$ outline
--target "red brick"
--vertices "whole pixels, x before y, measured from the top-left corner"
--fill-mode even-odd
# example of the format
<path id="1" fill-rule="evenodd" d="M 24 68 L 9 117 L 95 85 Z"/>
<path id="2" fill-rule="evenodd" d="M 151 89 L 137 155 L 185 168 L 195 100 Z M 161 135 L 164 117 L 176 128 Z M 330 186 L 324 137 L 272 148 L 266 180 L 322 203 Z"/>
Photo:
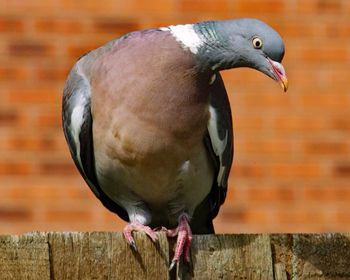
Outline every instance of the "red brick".
<path id="1" fill-rule="evenodd" d="M 107 211 L 102 211 L 103 215 L 103 222 L 105 223 L 104 226 L 105 228 L 108 224 L 110 226 L 111 230 L 122 230 L 123 228 L 126 224 L 127 223 L 120 218 L 114 213 L 110 211 L 106 210 Z M 98 207 L 100 207 L 100 202 L 96 203 L 97 208 Z"/>
<path id="2" fill-rule="evenodd" d="M 350 122 L 348 121 L 350 117 L 350 116 L 344 115 L 339 116 L 335 117 L 330 120 L 330 127 L 333 129 L 343 132 L 350 132 Z"/>
<path id="3" fill-rule="evenodd" d="M 179 24 L 194 22 L 200 21 L 199 19 L 198 21 L 194 15 L 191 19 L 187 20 L 186 19 L 168 18 L 160 18 L 156 17 L 148 18 L 140 22 L 139 21 L 140 29 L 144 29 L 161 27 Z"/>
<path id="4" fill-rule="evenodd" d="M 0 210 L 0 220 L 4 222 L 4 221 L 9 222 L 27 221 L 31 221 L 32 215 L 31 211 L 27 209 L 21 208 L 7 208 L 1 207 Z"/>
<path id="5" fill-rule="evenodd" d="M 84 223 L 88 223 L 91 219 L 91 215 L 89 211 L 88 210 L 78 209 L 73 209 L 69 207 L 63 207 L 59 209 L 49 208 L 48 208 L 45 214 L 45 218 L 47 222 L 52 223 L 61 223 L 59 222 L 66 223 L 81 221 L 84 221 Z"/>
<path id="6" fill-rule="evenodd" d="M 323 79 L 326 79 L 327 82 L 332 85 L 337 84 L 346 84 L 346 83 L 348 80 L 348 75 L 346 75 L 346 70 L 347 64 L 345 63 L 338 67 L 328 67 L 326 66 L 328 71 L 324 74 Z"/>
<path id="7" fill-rule="evenodd" d="M 8 175 L 21 176 L 30 174 L 32 170 L 32 168 L 28 162 L 20 162 L 4 161 L 0 161 L 0 175 Z"/>
<path id="8" fill-rule="evenodd" d="M 298 12 L 309 13 L 316 13 L 320 12 L 331 13 L 337 13 L 341 12 L 343 5 L 341 0 L 312 0 L 306 1 L 298 0 L 297 5 Z"/>
<path id="9" fill-rule="evenodd" d="M 249 223 L 254 224 L 264 224 L 268 222 L 269 220 L 267 213 L 265 211 L 261 211 L 261 209 L 253 208 L 249 208 L 245 214 L 246 219 L 245 222 L 249 224 Z"/>
<path id="10" fill-rule="evenodd" d="M 78 33 L 83 32 L 83 24 L 81 21 L 74 19 L 55 19 L 41 18 L 35 21 L 35 27 L 38 32 L 51 33 L 57 33 L 70 34 L 70 33 L 74 34 Z"/>
<path id="11" fill-rule="evenodd" d="M 347 64 L 341 65 L 332 65 L 332 66 L 325 64 L 320 65 L 305 65 L 305 67 L 298 68 L 298 72 L 292 72 L 293 75 L 289 77 L 292 80 L 298 80 L 299 84 L 305 86 L 305 85 L 316 86 L 317 90 L 321 89 L 325 87 L 332 87 L 335 85 L 343 84 L 347 82 L 348 77 L 345 70 Z M 317 85 L 312 85 L 312 81 L 317 81 Z M 326 90 L 329 92 L 329 89 Z"/>
<path id="12" fill-rule="evenodd" d="M 262 128 L 264 124 L 264 120 L 262 116 L 258 116 L 252 115 L 254 116 L 248 115 L 246 116 L 242 116 L 238 117 L 237 115 L 237 119 L 234 119 L 234 123 L 235 129 L 240 130 L 251 130 L 260 129 Z"/>
<path id="13" fill-rule="evenodd" d="M 51 161 L 53 162 L 49 162 L 41 163 L 39 166 L 39 170 L 40 174 L 47 175 L 72 175 L 74 176 L 78 174 L 77 170 L 72 161 L 68 163 L 64 162 L 57 162 Z"/>
<path id="14" fill-rule="evenodd" d="M 321 12 L 341 12 L 342 6 L 342 1 L 340 0 L 318 0 L 317 5 L 317 9 Z"/>
<path id="15" fill-rule="evenodd" d="M 345 110 L 350 105 L 350 101 L 349 96 L 340 91 L 341 92 L 335 92 L 331 94 L 317 94 L 317 90 L 315 90 L 314 94 L 312 94 L 301 96 L 302 100 L 301 99 L 303 106 L 304 106 L 309 109 L 313 108 L 314 109 L 320 110 L 324 112 L 326 112 L 329 110 Z"/>
<path id="16" fill-rule="evenodd" d="M 287 158 L 286 159 L 291 157 L 295 150 L 295 140 L 288 137 L 280 137 L 282 138 L 270 139 L 265 140 L 267 141 L 262 141 L 262 152 L 263 152 L 270 155 L 278 154 L 276 155 L 284 155 L 282 156 Z"/>
<path id="17" fill-rule="evenodd" d="M 350 2 L 346 1 L 344 1 L 343 4 L 343 11 L 346 15 L 349 11 L 350 13 Z"/>
<path id="18" fill-rule="evenodd" d="M 278 201 L 282 202 L 283 203 L 287 201 L 288 202 L 293 202 L 298 200 L 298 192 L 295 186 L 289 187 L 285 187 L 281 186 L 283 187 L 279 187 L 278 192 Z"/>
<path id="19" fill-rule="evenodd" d="M 337 43 L 330 41 L 326 41 L 322 44 L 318 43 L 314 45 L 308 44 L 310 45 L 304 46 L 298 50 L 301 54 L 300 57 L 300 61 L 306 61 L 310 63 L 335 63 L 335 62 L 339 63 L 343 63 L 347 58 L 347 45 L 344 45 L 345 41 L 341 45 L 341 42 Z"/>
<path id="20" fill-rule="evenodd" d="M 273 139 L 267 138 L 267 139 L 263 137 L 251 139 L 251 136 L 247 139 L 237 140 L 235 145 L 236 145 L 238 153 L 245 155 L 251 154 L 256 156 L 267 155 L 271 157 L 274 155 L 281 155 L 285 157 L 286 155 L 291 153 L 293 148 L 293 143 L 291 143 L 291 140 L 281 139 Z M 237 134 L 241 132 L 236 129 Z"/>
<path id="21" fill-rule="evenodd" d="M 276 222 L 278 222 L 282 224 L 295 224 L 306 225 L 316 223 L 324 223 L 325 221 L 325 214 L 317 209 L 309 209 L 305 207 L 284 207 L 286 208 L 282 208 L 278 209 L 277 218 Z"/>
<path id="22" fill-rule="evenodd" d="M 139 25 L 137 22 L 133 21 L 129 21 L 112 18 L 100 18 L 93 21 L 93 30 L 97 32 L 108 33 L 116 35 L 122 35 L 139 29 Z"/>
<path id="23" fill-rule="evenodd" d="M 27 80 L 28 78 L 28 71 L 22 66 L 2 65 L 0 65 L 0 81 L 16 81 Z"/>
<path id="24" fill-rule="evenodd" d="M 329 20 L 326 22 L 325 23 L 325 35 L 329 37 L 330 38 L 336 38 L 334 37 L 341 38 L 341 39 L 349 36 L 350 35 L 350 31 L 349 20 L 342 20 L 340 17 L 335 24 L 334 20 Z"/>
<path id="25" fill-rule="evenodd" d="M 68 56 L 73 59 L 76 60 L 83 55 L 88 52 L 95 49 L 105 43 L 106 43 L 105 41 L 97 43 L 91 43 L 91 42 L 83 44 L 81 43 L 77 44 L 73 44 L 69 46 L 68 45 L 67 52 Z"/>
<path id="26" fill-rule="evenodd" d="M 214 1 L 208 0 L 180 0 L 179 7 L 180 5 L 180 11 L 187 12 L 198 13 L 202 12 L 203 13 L 212 13 L 210 14 L 219 13 L 228 13 L 229 11 L 230 5 L 228 0 L 218 0 Z"/>
<path id="27" fill-rule="evenodd" d="M 24 16 L 30 15 L 42 12 L 52 13 L 57 14 L 53 11 L 57 11 L 58 6 L 57 5 L 58 1 L 52 0 L 48 0 L 44 2 L 43 2 L 39 0 L 32 0 L 28 1 L 9 1 L 2 7 L 4 11 L 8 11 L 14 13 L 20 14 Z"/>
<path id="28" fill-rule="evenodd" d="M 285 1 L 273 0 L 264 0 L 266 1 L 252 0 L 248 1 L 240 0 L 242 1 L 238 1 L 238 12 L 249 13 L 256 13 L 254 14 L 261 13 L 280 13 L 285 10 Z"/>
<path id="29" fill-rule="evenodd" d="M 343 163 L 336 163 L 333 168 L 333 174 L 337 177 L 350 177 L 350 162 L 345 162 Z"/>
<path id="30" fill-rule="evenodd" d="M 97 204 L 98 207 L 100 207 L 100 202 L 95 196 L 83 179 L 82 177 L 79 183 L 79 186 L 72 188 L 70 188 L 64 191 L 64 196 L 68 197 L 73 200 L 78 201 L 85 201 L 89 203 L 92 203 Z"/>
<path id="31" fill-rule="evenodd" d="M 62 121 L 61 118 L 60 113 L 55 114 L 45 113 L 41 113 L 37 118 L 36 123 L 37 125 L 46 129 L 51 128 L 58 129 L 56 130 L 61 129 L 62 125 Z"/>
<path id="32" fill-rule="evenodd" d="M 0 133 L 0 140 L 7 143 L 12 136 L 13 135 L 18 131 L 27 127 L 29 119 L 27 115 L 17 108 L 15 108 L 12 106 L 8 106 L 10 112 L 11 111 L 16 114 L 15 118 L 11 120 L 6 124 L 7 121 L 5 116 L 4 122 L 1 126 Z M 4 109 L 0 109 L 1 112 L 2 110 L 5 115 L 7 113 L 5 112 L 11 113 Z M 0 161 L 1 159 L 1 148 L 0 150 Z M 6 103 L 8 103 L 7 101 L 6 99 Z M 15 127 L 16 129 L 13 128 Z"/>
<path id="33" fill-rule="evenodd" d="M 323 22 L 311 22 L 304 20 L 296 19 L 295 21 L 292 17 L 290 20 L 286 20 L 281 28 L 280 32 L 284 38 L 289 38 L 287 39 L 293 38 L 297 39 L 306 38 L 320 37 L 323 33 L 322 32 L 324 28 L 324 26 Z"/>
<path id="34" fill-rule="evenodd" d="M 236 95 L 236 91 L 237 86 L 238 88 L 242 86 L 247 87 L 251 87 L 255 88 L 255 94 L 257 88 L 262 85 L 266 88 L 266 85 L 271 85 L 272 80 L 265 75 L 260 72 L 256 71 L 252 71 L 251 69 L 247 68 L 240 68 L 236 69 L 232 69 L 225 71 L 221 73 L 224 80 L 226 84 L 234 83 L 232 84 L 234 84 L 234 88 L 233 88 Z M 277 82 L 276 84 L 276 88 L 278 88 Z M 266 92 L 270 92 L 268 91 L 266 90 Z M 274 84 L 273 81 L 272 84 Z"/>
<path id="35" fill-rule="evenodd" d="M 121 0 L 113 0 L 112 2 L 116 4 L 116 7 L 112 13 L 113 17 L 116 13 L 124 17 L 127 15 L 143 19 L 145 18 L 144 15 L 148 15 L 152 16 L 157 15 L 161 15 L 162 18 L 170 17 L 179 10 L 176 1 L 170 0 L 131 0 L 127 1 Z"/>
<path id="36" fill-rule="evenodd" d="M 52 56 L 54 52 L 54 50 L 53 46 L 40 42 L 23 41 L 17 40 L 19 41 L 10 42 L 8 47 L 9 53 L 12 56 L 31 57 L 29 56 L 37 57 L 48 56 Z"/>
<path id="37" fill-rule="evenodd" d="M 0 108 L 0 125 L 2 126 L 11 125 L 15 125 L 15 124 L 18 120 L 18 116 L 17 112 L 9 110 L 1 110 Z"/>
<path id="38" fill-rule="evenodd" d="M 11 139 L 10 144 L 9 142 L 8 148 L 13 150 L 20 151 L 39 151 L 37 152 L 44 151 L 51 151 L 57 149 L 56 144 L 54 139 L 50 137 L 46 137 L 35 135 L 31 135 L 23 136 L 25 135 L 20 135 L 16 138 Z"/>
<path id="39" fill-rule="evenodd" d="M 311 142 L 306 142 L 304 146 L 305 151 L 307 154 L 314 155 L 343 155 L 349 152 L 348 146 L 346 143 L 342 142 L 328 141 L 329 142 L 323 141 L 315 141 Z"/>
<path id="40" fill-rule="evenodd" d="M 272 177 L 275 178 L 281 177 L 284 178 L 316 178 L 322 175 L 321 167 L 316 164 L 309 164 L 301 162 L 296 164 L 292 163 L 287 163 L 279 162 L 278 164 L 274 164 L 270 166 L 269 165 L 269 169 L 272 173 Z"/>
<path id="41" fill-rule="evenodd" d="M 18 185 L 12 185 L 10 189 L 9 196 L 12 200 L 17 201 L 21 201 L 23 204 L 24 195 L 22 194 L 26 193 L 25 198 L 29 201 L 34 204 L 39 202 L 43 205 L 50 204 L 55 201 L 57 201 L 65 197 L 65 201 L 70 197 L 68 196 L 62 195 L 60 191 L 59 193 L 58 190 L 59 189 L 48 186 L 42 186 L 35 183 L 30 183 L 29 187 L 27 181 L 26 184 Z"/>
<path id="42" fill-rule="evenodd" d="M 21 20 L 17 18 L 4 17 L 0 17 L 0 32 L 5 33 L 15 33 L 22 32 L 24 29 L 24 22 Z"/>
<path id="43" fill-rule="evenodd" d="M 39 67 L 36 71 L 36 76 L 39 80 L 46 81 L 63 81 L 67 78 L 69 71 L 68 67 L 50 66 L 52 67 Z"/>
<path id="44" fill-rule="evenodd" d="M 350 222 L 350 217 L 348 209 L 345 208 L 337 210 L 337 212 L 335 218 L 335 222 L 342 225 L 348 225 Z M 345 231 L 347 231 L 346 229 Z"/>
<path id="45" fill-rule="evenodd" d="M 246 209 L 242 209 L 241 207 L 235 207 L 231 209 L 222 209 L 220 216 L 221 219 L 228 220 L 234 222 L 238 222 L 242 223 L 247 222 L 247 214 Z"/>
<path id="46" fill-rule="evenodd" d="M 319 185 L 320 186 L 312 186 L 303 189 L 302 196 L 298 197 L 310 202 L 322 203 L 327 202 L 345 202 L 349 201 L 350 197 L 350 191 L 349 187 L 345 186 L 341 187 L 331 186 L 326 186 L 328 185 L 323 186 Z"/>
<path id="47" fill-rule="evenodd" d="M 26 104 L 53 104 L 58 105 L 61 101 L 61 93 L 57 93 L 54 89 L 49 87 L 45 88 L 39 86 L 35 88 L 31 87 L 23 87 L 13 86 L 8 96 L 9 103 Z"/>
<path id="48" fill-rule="evenodd" d="M 273 202 L 278 202 L 293 201 L 297 198 L 296 197 L 297 190 L 293 187 L 279 186 L 265 187 L 267 186 L 259 186 L 255 187 L 250 187 L 248 190 L 248 197 L 247 199 L 254 204 L 261 203 L 265 204 L 269 204 Z"/>
<path id="49" fill-rule="evenodd" d="M 263 186 L 258 186 L 254 187 L 250 187 L 248 190 L 248 197 L 249 201 L 254 202 L 252 203 L 257 203 L 262 202 L 260 203 L 265 203 L 268 201 L 278 201 L 278 197 L 277 190 L 276 188 L 271 188 Z"/>
<path id="50" fill-rule="evenodd" d="M 260 177 L 264 176 L 265 173 L 263 168 L 262 166 L 254 165 L 247 165 L 239 164 L 241 165 L 236 164 L 234 168 L 232 174 L 233 172 L 232 176 L 247 177 Z"/>
<path id="51" fill-rule="evenodd" d="M 282 131 L 288 133 L 295 133 L 295 131 L 302 132 L 304 133 L 307 132 L 315 131 L 324 130 L 326 121 L 325 119 L 319 117 L 317 118 L 314 117 L 312 118 L 308 116 L 293 116 L 287 115 L 289 116 L 280 116 L 276 117 L 273 121 L 272 127 L 278 131 Z"/>
<path id="52" fill-rule="evenodd" d="M 109 13 L 111 14 L 116 13 L 114 12 L 118 10 L 118 5 L 116 0 L 109 0 L 91 1 L 78 0 L 74 1 L 66 0 L 60 0 L 58 3 L 59 7 L 69 13 L 75 12 L 78 13 L 83 13 L 81 12 L 90 13 L 100 13 L 105 14 Z M 122 3 L 122 5 L 126 5 L 124 4 Z"/>
<path id="53" fill-rule="evenodd" d="M 266 94 L 265 95 L 263 99 L 260 94 L 255 92 L 257 92 L 256 88 L 252 89 L 252 93 L 246 95 L 245 98 L 245 106 L 259 107 L 259 108 L 263 109 L 267 107 L 272 107 L 279 108 L 283 107 L 286 108 L 290 107 L 292 99 L 287 95 L 282 93 L 282 88 L 278 95 L 274 93 Z M 275 82 L 271 80 L 266 80 L 265 82 L 266 86 L 264 87 L 271 86 L 276 86 L 275 88 L 279 90 L 280 89 L 277 84 L 272 84 Z M 269 93 L 268 89 L 265 93 Z"/>

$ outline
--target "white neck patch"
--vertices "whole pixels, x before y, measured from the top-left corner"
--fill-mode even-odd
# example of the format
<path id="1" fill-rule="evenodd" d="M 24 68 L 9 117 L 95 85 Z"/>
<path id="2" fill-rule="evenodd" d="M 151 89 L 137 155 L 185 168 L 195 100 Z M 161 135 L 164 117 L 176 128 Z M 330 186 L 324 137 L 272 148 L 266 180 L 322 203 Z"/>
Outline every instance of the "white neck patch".
<path id="1" fill-rule="evenodd" d="M 203 41 L 194 30 L 194 25 L 192 24 L 188 24 L 184 25 L 174 25 L 170 26 L 166 29 L 167 28 L 163 28 L 160 30 L 170 30 L 171 34 L 174 36 L 177 41 L 181 43 L 184 47 L 189 49 L 192 53 L 197 54 L 198 50 L 204 43 Z"/>

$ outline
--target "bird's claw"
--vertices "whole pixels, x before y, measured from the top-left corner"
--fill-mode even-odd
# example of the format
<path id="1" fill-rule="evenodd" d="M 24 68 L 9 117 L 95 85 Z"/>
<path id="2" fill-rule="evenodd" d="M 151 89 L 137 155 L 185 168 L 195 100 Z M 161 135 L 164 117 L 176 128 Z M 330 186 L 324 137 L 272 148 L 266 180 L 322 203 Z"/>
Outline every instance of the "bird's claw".
<path id="1" fill-rule="evenodd" d="M 184 260 L 187 264 L 191 262 L 190 257 L 190 247 L 192 240 L 192 232 L 190 227 L 188 223 L 188 219 L 186 215 L 182 215 L 179 220 L 179 224 L 177 228 L 171 229 L 164 229 L 169 237 L 173 237 L 177 236 L 177 241 L 174 256 L 170 265 L 169 270 L 169 271 L 172 270 L 179 261 L 180 257 L 183 255 Z"/>
<path id="2" fill-rule="evenodd" d="M 175 260 L 173 259 L 169 267 L 169 271 L 171 271 L 175 266 L 178 262 L 178 260 Z"/>
<path id="3" fill-rule="evenodd" d="M 136 244 L 134 240 L 132 240 L 128 242 L 131 248 L 136 252 L 138 252 L 138 250 Z"/>
<path id="4" fill-rule="evenodd" d="M 133 231 L 144 232 L 154 243 L 157 242 L 158 238 L 157 233 L 149 227 L 137 222 L 132 222 L 125 226 L 125 227 L 123 231 L 123 234 L 126 240 L 132 249 L 136 252 L 138 251 L 135 241 L 132 235 L 132 233 Z"/>
<path id="5" fill-rule="evenodd" d="M 174 256 L 171 263 L 169 267 L 170 272 L 179 262 L 182 255 L 185 262 L 190 264 L 190 247 L 192 239 L 192 232 L 188 222 L 188 218 L 185 214 L 179 217 L 179 224 L 176 228 L 172 229 L 168 229 L 164 227 L 157 228 L 153 230 L 149 227 L 137 222 L 132 222 L 125 226 L 123 233 L 124 236 L 131 248 L 136 252 L 138 251 L 135 241 L 131 233 L 134 231 L 144 232 L 153 242 L 157 242 L 158 238 L 157 232 L 161 231 L 165 231 L 168 237 L 173 237 L 177 236 L 177 241 Z"/>

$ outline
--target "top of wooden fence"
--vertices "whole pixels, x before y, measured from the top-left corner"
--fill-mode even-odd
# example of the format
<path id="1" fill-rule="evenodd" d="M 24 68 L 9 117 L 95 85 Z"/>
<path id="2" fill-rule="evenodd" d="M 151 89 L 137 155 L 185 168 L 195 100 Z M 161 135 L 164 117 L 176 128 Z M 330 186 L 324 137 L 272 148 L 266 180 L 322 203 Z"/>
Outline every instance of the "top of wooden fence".
<path id="1" fill-rule="evenodd" d="M 57 233 L 43 233 L 37 232 L 16 236 L 0 236 L 0 279 L 141 279 L 176 279 L 175 272 L 169 273 L 168 269 L 175 240 L 168 240 L 164 234 L 160 234 L 159 243 L 153 244 L 145 235 L 136 233 L 135 238 L 139 252 L 133 252 L 126 243 L 121 233 L 102 232 L 82 233 L 77 232 Z M 181 266 L 180 275 L 183 279 L 274 279 L 278 280 L 299 279 L 350 279 L 350 234 L 240 234 L 238 235 L 200 235 L 194 236 L 191 253 L 192 257 L 192 270 L 187 266 Z"/>

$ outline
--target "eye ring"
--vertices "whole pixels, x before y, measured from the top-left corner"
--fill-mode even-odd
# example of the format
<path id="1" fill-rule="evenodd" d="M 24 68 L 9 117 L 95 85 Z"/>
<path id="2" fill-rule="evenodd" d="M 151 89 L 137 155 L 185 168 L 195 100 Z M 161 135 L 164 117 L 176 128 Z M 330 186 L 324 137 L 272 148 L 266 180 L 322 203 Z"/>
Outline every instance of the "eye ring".
<path id="1" fill-rule="evenodd" d="M 256 49 L 261 49 L 263 45 L 263 43 L 261 39 L 257 37 L 254 37 L 252 40 L 253 47 Z"/>

